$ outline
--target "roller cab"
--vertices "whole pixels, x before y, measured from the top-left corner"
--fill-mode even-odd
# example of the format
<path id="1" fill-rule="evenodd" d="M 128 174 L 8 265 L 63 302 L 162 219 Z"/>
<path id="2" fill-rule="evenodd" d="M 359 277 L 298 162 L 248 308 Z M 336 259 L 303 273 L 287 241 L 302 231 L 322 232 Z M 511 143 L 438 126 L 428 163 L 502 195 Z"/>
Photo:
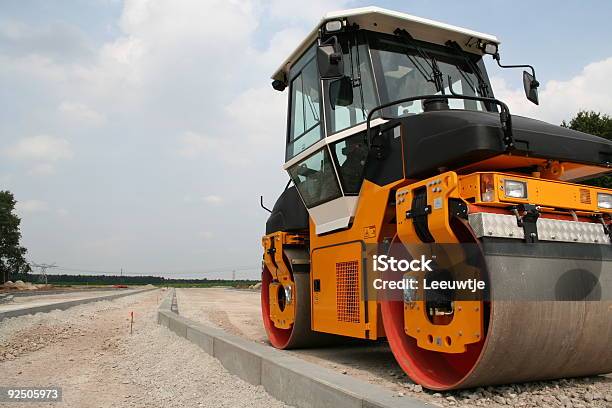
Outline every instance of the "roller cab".
<path id="1" fill-rule="evenodd" d="M 279 348 L 311 347 L 348 341 L 349 337 L 374 340 L 386 338 L 398 363 L 413 380 L 431 389 L 441 390 L 612 372 L 612 251 L 611 240 L 612 190 L 582 183 L 611 171 L 612 142 L 598 137 L 512 114 L 504 102 L 496 99 L 482 59 L 489 54 L 500 64 L 499 41 L 495 36 L 374 7 L 329 13 L 273 75 L 273 87 L 288 94 L 288 113 L 284 168 L 292 180 L 272 209 L 263 239 L 262 316 L 271 344 Z M 413 279 L 422 282 L 482 281 L 485 289 L 473 292 L 456 284 L 427 290 L 423 285 L 391 291 L 376 289 L 381 282 Z M 433 262 L 434 270 L 408 270 L 395 275 L 375 268 L 379 256 L 402 259 L 415 267 Z M 539 104 L 535 69 L 522 64 L 526 98 Z"/>

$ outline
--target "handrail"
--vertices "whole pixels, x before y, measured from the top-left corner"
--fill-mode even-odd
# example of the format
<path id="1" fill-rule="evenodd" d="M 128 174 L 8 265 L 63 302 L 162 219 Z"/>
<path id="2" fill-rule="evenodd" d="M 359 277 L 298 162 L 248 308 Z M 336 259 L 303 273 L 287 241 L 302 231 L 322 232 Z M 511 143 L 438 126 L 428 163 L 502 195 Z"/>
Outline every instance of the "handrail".
<path id="1" fill-rule="evenodd" d="M 463 95 L 457 94 L 452 90 L 452 86 L 450 86 L 451 95 L 423 95 L 404 98 L 380 105 L 372 109 L 368 114 L 366 124 L 366 134 L 368 146 L 370 148 L 373 144 L 373 139 L 371 136 L 371 125 L 370 123 L 374 113 L 378 111 L 401 103 L 419 100 L 436 99 L 457 99 L 481 101 L 487 103 L 493 103 L 501 107 L 500 117 L 501 127 L 504 134 L 503 141 L 506 147 L 506 150 L 510 150 L 514 149 L 514 142 L 512 136 L 512 132 L 511 117 L 509 109 L 505 103 L 495 98 Z M 391 118 L 382 118 L 386 120 Z"/>
<path id="2" fill-rule="evenodd" d="M 272 210 L 271 210 L 264 205 L 264 200 L 263 195 L 260 195 L 260 204 L 261 208 L 262 208 L 270 213 L 272 213 Z"/>

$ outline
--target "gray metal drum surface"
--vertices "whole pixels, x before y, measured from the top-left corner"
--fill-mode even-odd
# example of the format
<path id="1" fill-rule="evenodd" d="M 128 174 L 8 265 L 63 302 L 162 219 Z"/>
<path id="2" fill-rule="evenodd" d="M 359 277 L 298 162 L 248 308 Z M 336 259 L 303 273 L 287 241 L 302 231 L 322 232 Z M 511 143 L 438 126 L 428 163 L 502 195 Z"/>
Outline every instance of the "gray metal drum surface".
<path id="1" fill-rule="evenodd" d="M 596 245 L 552 243 L 555 247 L 525 249 L 525 244 L 488 246 L 485 242 L 484 247 L 492 298 L 488 331 L 481 355 L 473 368 L 456 387 L 465 388 L 487 384 L 497 384 L 599 374 L 612 372 L 612 263 L 608 257 L 610 249 L 606 247 L 601 255 L 604 259 L 594 259 L 602 252 L 590 250 Z M 583 256 L 575 255 L 576 245 L 585 245 L 580 249 Z"/>

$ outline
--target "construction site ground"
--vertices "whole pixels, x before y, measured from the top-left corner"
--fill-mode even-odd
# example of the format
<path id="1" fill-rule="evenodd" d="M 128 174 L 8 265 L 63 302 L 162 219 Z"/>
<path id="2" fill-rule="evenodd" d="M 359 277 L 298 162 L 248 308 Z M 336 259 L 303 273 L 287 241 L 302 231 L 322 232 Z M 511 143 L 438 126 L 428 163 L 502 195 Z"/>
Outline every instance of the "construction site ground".
<path id="1" fill-rule="evenodd" d="M 386 341 L 376 342 L 353 342 L 349 345 L 313 349 L 293 350 L 287 352 L 306 360 L 386 388 L 396 393 L 398 397 L 409 396 L 442 406 L 464 407 L 493 406 L 534 407 L 601 407 L 612 408 L 612 376 L 608 375 L 489 387 L 441 393 L 424 390 L 421 386 L 413 384 L 396 363 Z M 262 323 L 260 307 L 260 291 L 240 290 L 225 288 L 193 288 L 191 289 L 177 289 L 177 296 L 179 315 L 196 321 L 221 328 L 227 332 L 258 342 L 267 344 L 266 334 Z"/>
<path id="2" fill-rule="evenodd" d="M 42 406 L 63 407 L 96 407 L 100 408 L 131 407 L 283 407 L 282 403 L 272 398 L 260 387 L 255 387 L 228 373 L 218 361 L 190 342 L 174 334 L 156 323 L 158 305 L 167 291 L 155 290 L 108 301 L 102 301 L 78 306 L 65 310 L 6 319 L 0 322 L 0 386 L 21 387 L 63 387 L 63 399 L 61 403 L 23 403 L 16 404 L 0 403 L 1 406 L 38 407 Z M 133 334 L 130 334 L 130 312 L 134 312 Z"/>

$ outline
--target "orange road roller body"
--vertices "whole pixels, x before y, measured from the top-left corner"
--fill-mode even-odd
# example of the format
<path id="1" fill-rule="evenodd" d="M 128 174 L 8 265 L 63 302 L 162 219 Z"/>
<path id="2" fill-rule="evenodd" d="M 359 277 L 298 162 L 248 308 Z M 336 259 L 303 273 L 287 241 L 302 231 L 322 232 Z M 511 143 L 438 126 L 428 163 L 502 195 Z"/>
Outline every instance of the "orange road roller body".
<path id="1" fill-rule="evenodd" d="M 612 254 L 611 239 L 612 190 L 580 183 L 611 171 L 612 142 L 542 122 L 511 115 L 505 103 L 494 98 L 482 59 L 489 53 L 499 62 L 498 41 L 494 36 L 376 8 L 329 13 L 273 76 L 274 89 L 290 88 L 285 166 L 292 182 L 279 197 L 268 219 L 263 244 L 262 316 L 271 344 L 279 348 L 311 347 L 344 342 L 349 338 L 387 340 L 398 363 L 413 380 L 431 389 L 443 390 L 495 384 L 612 372 Z M 534 69 L 523 77 L 527 98 L 538 104 Z M 390 266 L 404 266 L 392 273 Z"/>

